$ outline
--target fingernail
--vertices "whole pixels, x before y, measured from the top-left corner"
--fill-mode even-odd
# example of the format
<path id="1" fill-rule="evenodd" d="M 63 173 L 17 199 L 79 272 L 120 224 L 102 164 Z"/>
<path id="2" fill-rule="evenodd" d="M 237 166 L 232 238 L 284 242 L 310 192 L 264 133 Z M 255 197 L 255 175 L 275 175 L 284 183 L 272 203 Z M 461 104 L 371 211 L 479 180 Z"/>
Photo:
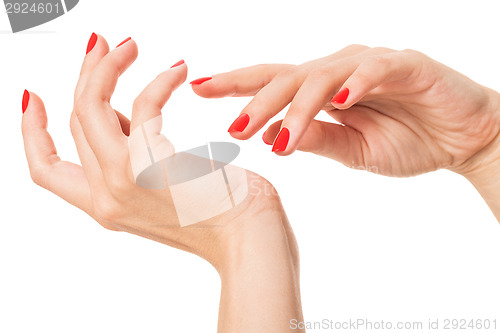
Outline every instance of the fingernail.
<path id="1" fill-rule="evenodd" d="M 117 47 L 117 48 L 122 45 L 131 40 L 131 37 L 129 37 L 127 38 L 115 47 Z"/>
<path id="2" fill-rule="evenodd" d="M 266 133 L 265 131 L 262 136 L 262 139 L 264 143 L 268 145 L 272 145 L 272 143 L 266 141 L 265 137 Z"/>
<path id="3" fill-rule="evenodd" d="M 199 85 L 203 83 L 212 79 L 212 77 L 204 77 L 202 78 L 201 78 L 191 81 L 190 84 L 195 85 Z"/>
<path id="4" fill-rule="evenodd" d="M 177 67 L 185 63 L 185 61 L 183 60 L 181 60 L 179 61 L 170 67 L 172 68 Z"/>
<path id="5" fill-rule="evenodd" d="M 93 49 L 97 41 L 98 37 L 95 33 L 92 33 L 92 34 L 88 42 L 86 53 L 87 54 Z"/>
<path id="6" fill-rule="evenodd" d="M 347 99 L 349 95 L 349 90 L 348 88 L 344 88 L 338 92 L 332 99 L 331 101 L 332 103 L 343 104 Z"/>
<path id="7" fill-rule="evenodd" d="M 281 129 L 281 130 L 274 142 L 272 149 L 272 153 L 273 152 L 285 151 L 289 140 L 289 130 L 285 127 Z"/>
<path id="8" fill-rule="evenodd" d="M 228 132 L 242 132 L 247 126 L 249 122 L 249 115 L 245 113 L 243 113 L 232 123 L 228 130 Z"/>
<path id="9" fill-rule="evenodd" d="M 24 92 L 22 102 L 22 113 L 24 114 L 28 106 L 30 97 L 30 93 L 26 90 L 24 90 Z"/>

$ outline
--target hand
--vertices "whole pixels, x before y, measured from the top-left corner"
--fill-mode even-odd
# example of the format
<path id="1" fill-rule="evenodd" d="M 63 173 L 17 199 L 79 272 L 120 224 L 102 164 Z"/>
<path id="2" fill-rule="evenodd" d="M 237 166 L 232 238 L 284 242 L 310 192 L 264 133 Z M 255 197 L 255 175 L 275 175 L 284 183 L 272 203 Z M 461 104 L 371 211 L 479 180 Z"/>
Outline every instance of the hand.
<path id="1" fill-rule="evenodd" d="M 274 333 L 287 325 L 290 318 L 301 317 L 298 283 L 298 258 L 296 241 L 277 194 L 269 183 L 259 176 L 245 171 L 244 181 L 251 185 L 248 195 L 235 207 L 205 220 L 182 228 L 178 211 L 178 202 L 174 203 L 171 187 L 155 190 L 138 187 L 134 179 L 128 135 L 149 120 L 161 115 L 161 110 L 173 91 L 186 80 L 187 66 L 183 63 L 159 75 L 139 96 L 134 103 L 131 122 L 109 104 L 119 77 L 134 61 L 138 54 L 137 44 L 131 39 L 110 52 L 104 37 L 94 35 L 95 43 L 85 58 L 75 93 L 74 109 L 71 118 L 71 128 L 82 166 L 60 160 L 47 129 L 47 116 L 41 99 L 34 93 L 24 92 L 22 129 L 31 176 L 36 183 L 54 193 L 87 213 L 107 229 L 125 231 L 194 253 L 209 261 L 218 271 L 223 281 L 222 290 L 220 332 L 233 331 L 236 326 L 244 332 L 265 327 Z M 191 187 L 175 199 L 190 200 L 195 195 L 213 193 L 213 188 Z M 261 312 L 275 315 L 273 323 L 259 321 L 246 315 L 250 311 L 260 318 Z M 168 140 L 159 134 L 159 129 L 152 141 L 159 139 L 159 148 L 170 149 Z M 273 290 L 272 294 L 254 292 L 262 288 Z M 223 205 L 227 197 L 214 205 Z M 233 170 L 243 170 L 232 166 L 227 166 Z M 233 308 L 232 303 L 242 303 Z"/>
<path id="2" fill-rule="evenodd" d="M 243 110 L 239 118 L 229 129 L 233 137 L 244 140 L 250 138 L 270 120 L 290 103 L 290 107 L 283 120 L 269 125 L 263 136 L 263 140 L 270 144 L 274 141 L 273 150 L 279 155 L 289 155 L 297 149 L 315 153 L 337 160 L 350 167 L 366 170 L 390 176 L 411 176 L 445 167 L 465 175 L 482 163 L 473 157 L 495 143 L 500 129 L 500 105 L 498 93 L 481 86 L 464 76 L 418 52 L 410 50 L 401 51 L 352 45 L 332 55 L 297 66 L 289 65 L 260 65 L 213 76 L 211 80 L 192 85 L 194 92 L 203 97 L 255 96 Z M 313 118 L 323 109 L 338 123 L 318 121 Z"/>

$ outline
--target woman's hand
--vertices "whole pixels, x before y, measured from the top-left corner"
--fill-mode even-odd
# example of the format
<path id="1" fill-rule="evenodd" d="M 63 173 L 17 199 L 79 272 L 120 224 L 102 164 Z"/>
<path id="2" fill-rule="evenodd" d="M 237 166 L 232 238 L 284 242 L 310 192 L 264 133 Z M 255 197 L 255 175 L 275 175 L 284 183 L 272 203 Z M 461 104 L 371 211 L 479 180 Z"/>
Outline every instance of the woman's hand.
<path id="1" fill-rule="evenodd" d="M 160 75 L 135 99 L 131 122 L 111 106 L 110 101 L 119 77 L 136 59 L 138 52 L 135 40 L 127 40 L 111 51 L 103 36 L 92 35 L 75 92 L 74 108 L 71 118 L 71 128 L 82 166 L 63 161 L 58 156 L 53 142 L 47 130 L 47 116 L 41 99 L 33 92 L 25 92 L 23 103 L 23 120 L 22 127 L 26 153 L 32 177 L 35 182 L 86 212 L 107 229 L 129 232 L 194 253 L 208 260 L 218 271 L 222 279 L 222 293 L 219 332 L 242 331 L 283 331 L 291 318 L 301 318 L 298 278 L 298 258 L 296 241 L 277 194 L 269 183 L 260 176 L 232 166 L 227 168 L 243 171 L 244 179 L 237 179 L 248 186 L 248 194 L 230 209 L 221 209 L 219 214 L 212 214 L 210 218 L 200 221 L 189 220 L 189 225 L 182 227 L 178 205 L 188 207 L 183 201 L 193 200 L 193 213 L 201 213 L 193 198 L 199 199 L 200 194 L 213 195 L 215 188 L 190 185 L 177 190 L 175 201 L 172 187 L 157 189 L 146 189 L 137 185 L 132 168 L 133 144 L 129 147 L 129 135 L 135 130 L 143 131 L 145 123 L 161 115 L 161 110 L 173 91 L 186 80 L 187 66 L 182 61 Z M 155 140 L 159 139 L 159 147 L 173 153 L 167 139 L 159 134 L 159 127 L 150 143 L 152 148 Z M 222 198 L 214 206 L 227 204 L 228 198 Z M 272 322 L 257 320 L 271 314 Z"/>
<path id="2" fill-rule="evenodd" d="M 289 155 L 297 149 L 311 152 L 337 160 L 350 167 L 366 170 L 390 176 L 410 176 L 442 168 L 450 169 L 465 175 L 482 163 L 474 157 L 496 143 L 500 127 L 500 99 L 498 93 L 479 85 L 466 77 L 418 52 L 410 50 L 401 51 L 352 45 L 332 55 L 297 66 L 289 65 L 260 65 L 213 76 L 211 80 L 192 82 L 194 92 L 203 97 L 255 96 L 229 130 L 233 137 L 244 140 L 250 138 L 272 118 L 290 103 L 290 107 L 283 120 L 269 125 L 263 136 L 263 140 L 270 145 L 274 142 L 273 151 L 280 155 Z M 323 109 L 338 123 L 318 121 L 313 118 Z"/>

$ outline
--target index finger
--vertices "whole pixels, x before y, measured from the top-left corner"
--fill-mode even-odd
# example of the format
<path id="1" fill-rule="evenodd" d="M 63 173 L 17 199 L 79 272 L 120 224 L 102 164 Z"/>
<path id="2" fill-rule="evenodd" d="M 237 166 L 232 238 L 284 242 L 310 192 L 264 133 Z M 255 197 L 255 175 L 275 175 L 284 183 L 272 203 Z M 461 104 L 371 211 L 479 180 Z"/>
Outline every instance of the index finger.
<path id="1" fill-rule="evenodd" d="M 239 69 L 192 81 L 191 84 L 193 91 L 199 96 L 207 98 L 218 98 L 231 96 L 236 97 L 253 96 L 265 86 L 279 73 L 295 66 L 288 64 L 263 64 Z"/>

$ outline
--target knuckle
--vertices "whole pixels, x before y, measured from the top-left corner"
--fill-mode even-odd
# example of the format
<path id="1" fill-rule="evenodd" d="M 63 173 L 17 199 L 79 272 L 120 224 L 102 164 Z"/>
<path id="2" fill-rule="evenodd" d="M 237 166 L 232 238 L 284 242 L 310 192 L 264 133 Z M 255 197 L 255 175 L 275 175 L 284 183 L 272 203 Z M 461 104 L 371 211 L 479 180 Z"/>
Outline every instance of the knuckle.
<path id="1" fill-rule="evenodd" d="M 405 49 L 400 52 L 412 55 L 421 55 L 421 52 L 417 51 L 413 49 Z"/>
<path id="2" fill-rule="evenodd" d="M 400 52 L 400 53 L 413 58 L 417 60 L 428 58 L 426 57 L 428 56 L 423 53 L 416 50 L 410 49 L 405 49 Z"/>
<path id="3" fill-rule="evenodd" d="M 76 100 L 75 101 L 74 106 L 74 110 L 76 117 L 80 118 L 85 115 L 87 109 L 91 107 L 92 104 L 90 99 L 89 99 L 87 94 L 83 94 Z"/>
<path id="4" fill-rule="evenodd" d="M 120 173 L 115 172 L 110 174 L 106 177 L 106 181 L 110 192 L 118 198 L 124 198 L 129 194 L 132 189 L 133 185 L 127 177 L 123 177 Z"/>
<path id="5" fill-rule="evenodd" d="M 299 70 L 298 72 L 297 67 L 291 67 L 293 68 L 289 68 L 282 71 L 276 75 L 275 80 L 280 81 L 287 81 L 296 79 L 299 75 Z"/>
<path id="6" fill-rule="evenodd" d="M 30 175 L 32 180 L 35 184 L 39 186 L 44 187 L 44 180 L 43 182 L 45 172 L 43 167 L 39 165 L 35 165 L 30 168 Z"/>
<path id="7" fill-rule="evenodd" d="M 141 94 L 134 100 L 133 105 L 133 110 L 139 109 L 143 109 L 143 108 L 147 107 L 148 102 L 146 98 L 145 98 L 143 94 Z"/>
<path id="8" fill-rule="evenodd" d="M 371 55 L 373 56 L 369 56 L 365 61 L 365 64 L 370 67 L 375 66 L 379 67 L 382 66 L 387 66 L 390 62 L 391 61 L 390 58 L 384 55 Z"/>
<path id="9" fill-rule="evenodd" d="M 148 93 L 144 92 L 136 98 L 133 103 L 133 110 L 150 109 L 154 108 L 155 109 L 160 109 L 163 107 L 163 103 L 157 98 L 155 98 Z M 170 87 L 165 87 L 165 89 L 170 89 Z"/>
<path id="10" fill-rule="evenodd" d="M 330 69 L 327 67 L 319 67 L 310 71 L 308 75 L 308 79 L 311 80 L 316 81 L 324 79 L 326 77 L 331 74 Z"/>
<path id="11" fill-rule="evenodd" d="M 73 112 L 70 118 L 70 130 L 73 136 L 74 137 L 77 132 L 79 126 L 77 117 L 75 113 Z"/>
<path id="12" fill-rule="evenodd" d="M 394 52 L 394 50 L 386 47 L 375 47 L 371 49 L 370 52 L 377 54 L 381 54 Z"/>
<path id="13" fill-rule="evenodd" d="M 369 47 L 361 44 L 351 44 L 343 49 L 343 50 L 348 51 L 360 51 L 364 50 L 369 49 Z"/>
<path id="14" fill-rule="evenodd" d="M 94 208 L 94 212 L 95 218 L 100 224 L 104 224 L 111 223 L 120 219 L 121 211 L 122 210 L 119 206 L 115 201 L 108 198 L 100 198 L 95 204 Z"/>

